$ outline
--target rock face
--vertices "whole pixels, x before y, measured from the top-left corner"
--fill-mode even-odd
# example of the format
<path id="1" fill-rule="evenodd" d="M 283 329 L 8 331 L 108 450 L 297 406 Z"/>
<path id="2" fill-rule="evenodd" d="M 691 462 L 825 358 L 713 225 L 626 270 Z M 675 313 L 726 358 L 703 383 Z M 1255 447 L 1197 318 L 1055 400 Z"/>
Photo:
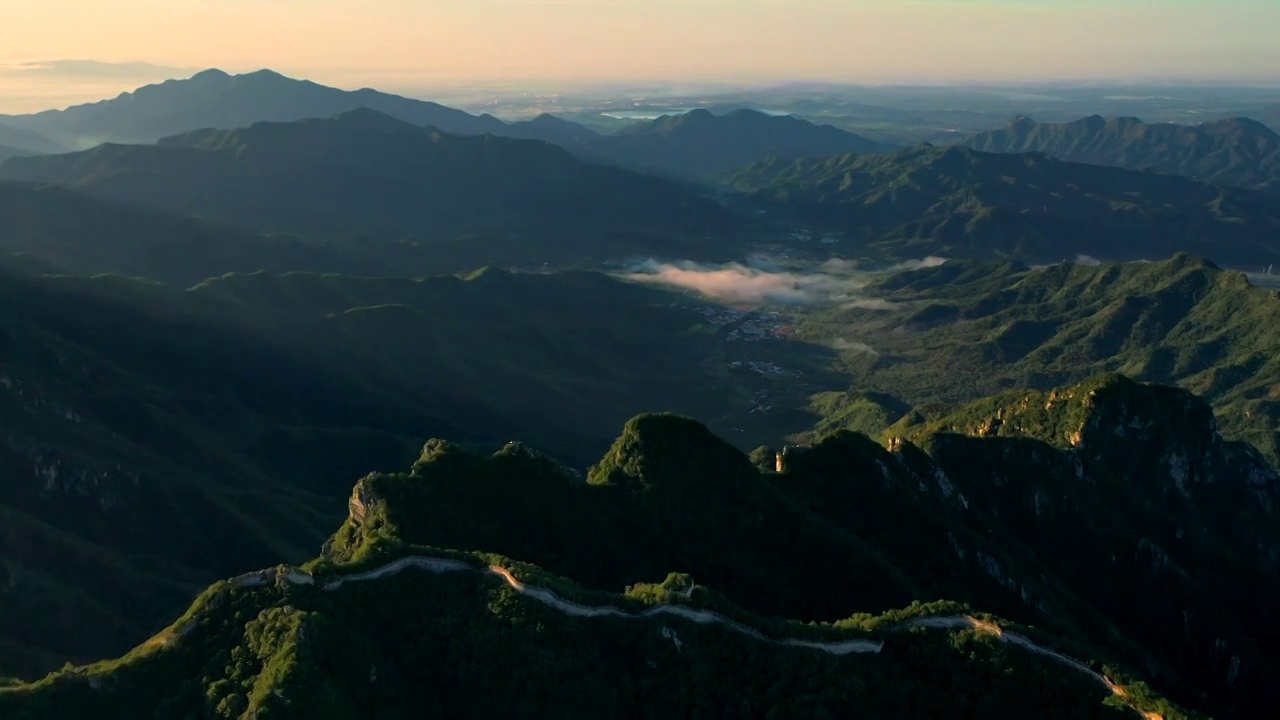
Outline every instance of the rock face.
<path id="1" fill-rule="evenodd" d="M 349 519 L 354 523 L 358 524 L 363 523 L 366 519 L 371 507 L 376 506 L 377 500 L 364 482 L 359 482 L 355 487 L 349 501 Z"/>

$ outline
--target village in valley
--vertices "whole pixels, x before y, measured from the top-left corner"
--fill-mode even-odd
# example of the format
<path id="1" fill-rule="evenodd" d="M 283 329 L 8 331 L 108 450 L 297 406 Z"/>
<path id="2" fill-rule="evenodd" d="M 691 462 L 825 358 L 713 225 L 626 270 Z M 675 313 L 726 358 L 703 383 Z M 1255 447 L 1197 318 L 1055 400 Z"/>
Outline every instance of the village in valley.
<path id="1" fill-rule="evenodd" d="M 783 399 L 776 396 L 778 392 L 786 390 L 790 394 L 796 390 L 795 381 L 806 374 L 796 366 L 796 347 L 788 341 L 793 339 L 797 318 L 784 312 L 754 307 L 735 307 L 699 304 L 688 307 L 703 319 L 703 331 L 716 334 L 724 340 L 722 366 L 739 385 L 750 408 L 746 415 L 760 415 L 779 408 L 794 406 L 796 398 Z M 778 384 L 785 379 L 790 384 Z"/>
<path id="2" fill-rule="evenodd" d="M 694 307 L 695 312 L 702 316 L 708 326 L 725 333 L 725 340 L 751 342 L 788 339 L 794 332 L 794 317 L 774 311 L 703 305 Z"/>

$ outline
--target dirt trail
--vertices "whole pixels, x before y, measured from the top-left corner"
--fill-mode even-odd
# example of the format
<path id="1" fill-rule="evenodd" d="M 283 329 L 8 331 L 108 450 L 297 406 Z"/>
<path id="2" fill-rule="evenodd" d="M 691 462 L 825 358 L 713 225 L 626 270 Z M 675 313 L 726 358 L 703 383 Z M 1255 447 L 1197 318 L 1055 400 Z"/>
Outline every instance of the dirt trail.
<path id="1" fill-rule="evenodd" d="M 637 613 L 613 606 L 588 606 L 565 599 L 548 589 L 524 584 L 504 567 L 493 565 L 482 569 L 462 561 L 422 556 L 409 556 L 371 570 L 344 576 L 326 582 L 320 588 L 327 592 L 335 591 L 350 583 L 377 580 L 393 576 L 410 568 L 436 573 L 469 571 L 490 574 L 502 580 L 512 589 L 572 617 L 611 617 L 625 619 L 640 619 L 670 614 L 700 624 L 719 624 L 733 631 L 760 641 L 779 645 L 808 648 L 840 656 L 856 653 L 879 654 L 885 642 L 859 639 L 836 642 L 769 638 L 756 629 L 715 612 L 681 605 L 658 605 Z M 967 615 L 919 617 L 893 629 L 902 630 L 918 627 L 937 629 L 971 628 L 1090 676 L 1117 696 L 1127 697 L 1125 690 L 1080 661 L 1039 645 L 1024 635 L 1003 629 L 999 625 Z M 315 585 L 315 577 L 297 568 L 271 568 L 231 579 L 234 587 L 260 587 L 280 580 L 297 585 Z M 1146 720 L 1164 720 L 1158 714 L 1130 708 Z M 150 641 L 166 645 L 170 637 L 163 633 Z M 685 598 L 691 597 L 693 587 L 677 594 Z"/>

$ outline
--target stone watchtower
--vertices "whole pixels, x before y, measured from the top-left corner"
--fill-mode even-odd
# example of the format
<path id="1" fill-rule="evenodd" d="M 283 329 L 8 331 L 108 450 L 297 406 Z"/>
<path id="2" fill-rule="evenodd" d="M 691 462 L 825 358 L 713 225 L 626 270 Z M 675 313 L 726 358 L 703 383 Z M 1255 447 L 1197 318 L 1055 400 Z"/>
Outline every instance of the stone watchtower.
<path id="1" fill-rule="evenodd" d="M 776 473 L 783 473 L 788 472 L 790 461 L 804 452 L 806 448 L 795 446 L 784 446 L 780 451 L 776 453 Z"/>

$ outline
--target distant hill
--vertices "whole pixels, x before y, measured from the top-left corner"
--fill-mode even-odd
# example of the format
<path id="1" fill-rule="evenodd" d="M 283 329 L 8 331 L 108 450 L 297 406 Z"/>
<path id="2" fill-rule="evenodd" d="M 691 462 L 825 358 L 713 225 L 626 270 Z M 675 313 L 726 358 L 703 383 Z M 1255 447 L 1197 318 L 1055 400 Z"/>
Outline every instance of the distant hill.
<path id="1" fill-rule="evenodd" d="M 6 124 L 0 122 L 0 146 L 14 154 L 47 154 L 67 151 L 65 147 L 35 132 Z"/>
<path id="2" fill-rule="evenodd" d="M 502 134 L 511 137 L 527 139 L 540 140 L 561 146 L 571 151 L 590 155 L 598 152 L 595 146 L 603 140 L 604 136 L 585 126 L 547 114 L 542 114 L 530 120 L 510 123 Z"/>
<path id="3" fill-rule="evenodd" d="M 720 116 L 702 109 L 675 116 L 667 116 L 626 128 L 596 144 L 600 152 L 616 163 L 680 176 L 704 178 L 722 174 L 773 156 L 792 159 L 804 156 L 880 152 L 889 148 L 862 137 L 828 125 L 817 125 L 791 116 L 774 116 L 752 110 L 740 109 Z"/>
<path id="4" fill-rule="evenodd" d="M 269 70 L 233 75 L 217 70 L 207 70 L 185 80 L 171 80 L 143 87 L 110 100 L 22 116 L 0 116 L 1 123 L 42 133 L 70 147 L 85 148 L 102 143 L 151 143 L 161 138 L 205 128 L 235 129 L 266 121 L 292 121 L 310 118 L 326 118 L 360 108 L 370 108 L 419 126 L 431 126 L 450 133 L 473 135 L 487 133 L 501 134 L 505 124 L 489 115 L 476 116 L 431 102 L 414 100 L 369 89 L 346 91 L 284 76 Z"/>
<path id="5" fill-rule="evenodd" d="M 1280 191 L 1280 135 L 1262 123 L 1245 118 L 1228 119 L 1196 125 L 1150 124 L 1128 117 L 1105 119 L 1095 116 L 1068 123 L 1056 124 L 1037 123 L 1027 118 L 1018 118 L 1003 129 L 976 135 L 961 142 L 963 146 L 982 151 L 1006 153 L 1042 152 L 1063 160 L 1175 174 L 1214 184 Z"/>
<path id="6" fill-rule="evenodd" d="M 61 184 L 98 197 L 264 230 L 335 241 L 357 237 L 441 242 L 486 235 L 491 263 L 540 262 L 663 249 L 698 253 L 697 245 L 712 245 L 733 222 L 727 212 L 672 182 L 616 168 L 587 164 L 560 148 L 539 142 L 490 136 L 457 136 L 407 123 L 363 108 L 329 119 L 259 124 L 241 130 L 205 130 L 165 139 L 157 145 L 109 145 L 66 155 L 11 159 L 0 165 L 0 179 Z"/>
<path id="7" fill-rule="evenodd" d="M 866 156 L 849 155 L 758 163 L 729 177 L 728 182 L 759 206 L 841 232 L 864 253 L 904 259 L 935 255 L 950 257 L 1010 256 L 1025 260 L 1053 262 L 1083 254 L 1105 259 L 1153 259 L 1184 250 L 1224 263 L 1263 267 L 1280 257 L 1280 206 L 1271 195 L 1257 191 L 1219 187 L 1176 176 L 1062 161 L 1040 153 L 996 154 L 958 147 L 940 148 L 926 144 L 892 153 Z"/>

